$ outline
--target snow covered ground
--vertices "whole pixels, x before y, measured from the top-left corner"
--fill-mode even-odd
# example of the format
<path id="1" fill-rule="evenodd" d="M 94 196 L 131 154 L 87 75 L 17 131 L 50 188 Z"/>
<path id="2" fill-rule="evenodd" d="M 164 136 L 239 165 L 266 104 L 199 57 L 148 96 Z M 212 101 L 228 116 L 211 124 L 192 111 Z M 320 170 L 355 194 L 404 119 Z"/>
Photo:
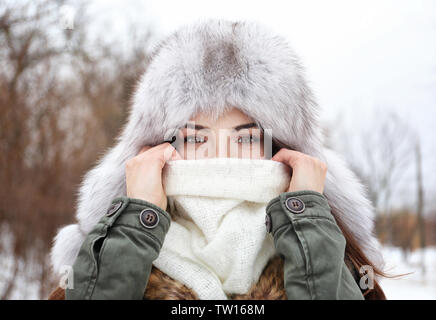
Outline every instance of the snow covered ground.
<path id="1" fill-rule="evenodd" d="M 424 258 L 426 268 L 426 272 L 424 276 L 421 270 L 422 251 L 418 250 L 411 253 L 406 263 L 402 253 L 399 248 L 391 247 L 384 247 L 383 252 L 386 262 L 386 272 L 393 274 L 399 274 L 413 272 L 412 274 L 393 279 L 381 279 L 381 285 L 388 299 L 402 299 L 406 300 L 423 299 L 432 299 L 436 300 L 436 247 L 426 248 Z M 28 265 L 20 267 L 19 275 L 16 281 L 15 287 L 10 298 L 13 299 L 38 299 L 39 282 L 33 280 L 31 275 L 23 271 L 27 270 L 38 271 L 38 265 L 31 268 Z M 0 275 L 0 293 L 4 290 L 4 281 L 11 273 L 10 267 L 7 262 L 12 260 L 6 258 L 4 251 L 0 258 L 0 264 L 3 271 Z"/>
<path id="2" fill-rule="evenodd" d="M 381 280 L 381 287 L 385 292 L 387 299 L 396 300 L 402 300 L 429 299 L 436 300 L 436 247 L 432 247 L 424 249 L 424 256 L 422 250 L 417 250 L 409 254 L 408 260 L 406 263 L 400 249 L 395 247 L 384 247 L 383 252 L 386 262 L 386 272 L 393 274 L 400 274 L 412 272 L 412 274 L 403 276 L 395 279 L 386 279 Z M 423 256 L 426 270 L 424 275 L 421 268 L 421 263 Z"/>

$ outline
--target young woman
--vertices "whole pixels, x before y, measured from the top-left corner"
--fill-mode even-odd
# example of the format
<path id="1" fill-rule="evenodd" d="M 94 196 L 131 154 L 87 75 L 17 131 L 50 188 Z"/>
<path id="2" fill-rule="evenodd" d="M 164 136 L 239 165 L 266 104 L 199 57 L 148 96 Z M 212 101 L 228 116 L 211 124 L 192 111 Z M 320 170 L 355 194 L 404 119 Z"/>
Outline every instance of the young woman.
<path id="1" fill-rule="evenodd" d="M 317 106 L 307 85 L 297 58 L 284 39 L 255 23 L 208 20 L 180 29 L 159 44 L 152 55 L 152 61 L 137 88 L 129 120 L 116 145 L 86 176 L 81 188 L 76 224 L 63 228 L 56 237 L 52 253 L 53 268 L 59 274 L 69 266 L 71 279 L 66 289 L 58 287 L 48 299 L 385 299 L 377 278 L 383 275 L 383 262 L 372 232 L 372 207 L 362 186 L 343 160 L 322 145 L 322 132 L 317 119 Z"/>

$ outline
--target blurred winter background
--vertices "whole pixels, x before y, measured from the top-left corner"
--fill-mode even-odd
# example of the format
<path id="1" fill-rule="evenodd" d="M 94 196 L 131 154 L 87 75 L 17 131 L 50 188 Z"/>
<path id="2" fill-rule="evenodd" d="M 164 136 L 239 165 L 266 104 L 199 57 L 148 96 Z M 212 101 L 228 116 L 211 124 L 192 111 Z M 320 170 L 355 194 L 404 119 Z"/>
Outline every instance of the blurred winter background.
<path id="1" fill-rule="evenodd" d="M 413 273 L 398 279 L 385 279 L 381 284 L 389 299 L 436 299 L 436 132 L 436 2 L 432 0 L 324 1 L 131 1 L 112 0 L 82 1 L 0 0 L 0 299 L 45 299 L 54 286 L 47 255 L 56 231 L 60 226 L 73 222 L 76 192 L 83 175 L 114 141 L 127 115 L 129 98 L 138 77 L 147 68 L 150 50 L 154 43 L 181 25 L 200 18 L 215 17 L 256 20 L 264 23 L 289 39 L 303 60 L 308 78 L 322 108 L 322 118 L 329 145 L 341 152 L 368 188 L 377 210 L 376 231 L 381 242 L 390 273 Z"/>

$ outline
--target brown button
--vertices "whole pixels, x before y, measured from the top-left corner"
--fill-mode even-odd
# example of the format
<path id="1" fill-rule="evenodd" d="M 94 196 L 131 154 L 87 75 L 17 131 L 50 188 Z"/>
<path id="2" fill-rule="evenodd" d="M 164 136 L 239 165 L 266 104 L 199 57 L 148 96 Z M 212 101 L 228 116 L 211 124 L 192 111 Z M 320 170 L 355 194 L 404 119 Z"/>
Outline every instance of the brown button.
<path id="1" fill-rule="evenodd" d="M 159 217 L 157 213 L 153 210 L 148 208 L 149 209 L 144 209 L 140 214 L 140 221 L 143 226 L 147 228 L 153 228 L 157 225 L 159 221 Z"/>
<path id="2" fill-rule="evenodd" d="M 304 202 L 299 199 L 300 198 L 291 197 L 287 199 L 286 198 L 285 204 L 288 210 L 296 214 L 301 213 L 305 210 L 305 206 Z"/>
<path id="3" fill-rule="evenodd" d="M 111 216 L 120 209 L 123 203 L 124 202 L 120 201 L 112 204 L 111 205 L 106 214 L 106 216 Z"/>
<path id="4" fill-rule="evenodd" d="M 272 229 L 271 216 L 267 213 L 265 216 L 265 220 L 266 230 L 269 234 L 270 233 Z"/>

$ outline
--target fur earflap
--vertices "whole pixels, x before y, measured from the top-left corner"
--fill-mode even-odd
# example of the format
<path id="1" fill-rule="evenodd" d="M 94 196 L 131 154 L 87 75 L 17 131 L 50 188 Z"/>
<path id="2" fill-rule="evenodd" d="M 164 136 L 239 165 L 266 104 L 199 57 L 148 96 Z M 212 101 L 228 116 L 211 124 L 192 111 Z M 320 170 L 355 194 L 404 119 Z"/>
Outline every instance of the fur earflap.
<path id="1" fill-rule="evenodd" d="M 182 127 L 196 112 L 206 112 L 214 120 L 231 107 L 236 107 L 251 117 L 264 129 L 270 129 L 274 138 L 298 151 L 320 158 L 327 163 L 328 167 L 324 193 L 335 210 L 362 245 L 366 254 L 378 267 L 383 268 L 383 261 L 373 229 L 374 210 L 362 184 L 339 155 L 323 146 L 323 136 L 319 120 L 319 108 L 306 81 L 303 67 L 287 40 L 256 22 L 207 19 L 180 28 L 155 46 L 150 64 L 138 83 L 133 99 L 128 120 L 117 142 L 85 177 L 80 187 L 77 208 L 77 226 L 63 229 L 56 238 L 52 252 L 52 265 L 57 273 L 60 266 L 72 263 L 77 255 L 83 238 L 106 212 L 113 198 L 126 194 L 124 169 L 126 161 L 137 154 L 143 145 L 155 145 L 171 138 L 177 128 Z"/>

